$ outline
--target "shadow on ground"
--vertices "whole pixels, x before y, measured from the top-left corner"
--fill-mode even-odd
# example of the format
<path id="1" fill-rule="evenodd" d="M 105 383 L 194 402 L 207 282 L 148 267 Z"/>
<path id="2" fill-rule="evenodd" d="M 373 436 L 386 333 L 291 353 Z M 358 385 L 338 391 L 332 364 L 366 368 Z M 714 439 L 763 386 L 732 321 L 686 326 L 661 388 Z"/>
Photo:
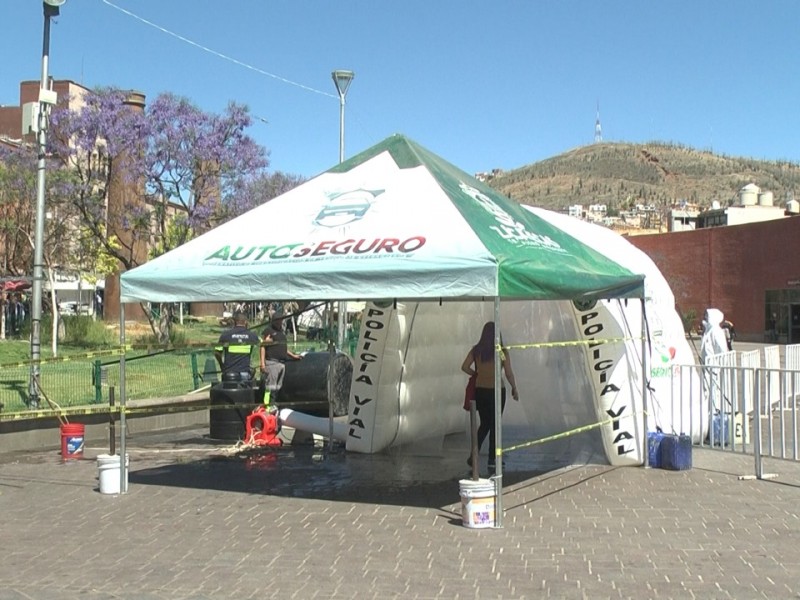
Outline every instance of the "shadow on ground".
<path id="1" fill-rule="evenodd" d="M 439 508 L 461 503 L 459 480 L 471 477 L 471 471 L 464 461 L 466 453 L 462 447 L 445 447 L 435 455 L 416 455 L 408 451 L 376 454 L 362 454 L 347 452 L 341 447 L 333 448 L 307 445 L 258 448 L 231 455 L 220 452 L 201 454 L 188 452 L 184 457 L 174 455 L 154 466 L 137 467 L 134 455 L 128 480 L 132 484 L 205 489 L 271 496 L 306 498 L 333 501 Z M 504 487 L 528 480 L 546 471 L 541 469 L 533 469 L 519 461 L 509 459 L 503 478 Z M 170 451 L 195 448 L 200 452 L 214 449 L 214 443 L 202 438 L 193 438 L 177 444 L 172 439 Z M 149 445 L 142 455 L 153 457 L 160 451 L 157 445 Z M 485 469 L 480 476 L 489 477 Z"/>
<path id="2" fill-rule="evenodd" d="M 470 477 L 470 470 L 463 462 L 463 453 L 445 453 L 441 456 L 421 456 L 406 454 L 377 454 L 369 455 L 348 453 L 343 450 L 302 446 L 257 449 L 232 456 L 218 455 L 206 458 L 189 457 L 185 460 L 138 469 L 132 463 L 129 478 L 130 484 L 206 489 L 272 496 L 291 497 L 361 503 L 370 503 L 435 508 L 460 502 L 459 480 Z M 504 487 L 538 476 L 542 471 L 508 469 L 504 474 Z"/>

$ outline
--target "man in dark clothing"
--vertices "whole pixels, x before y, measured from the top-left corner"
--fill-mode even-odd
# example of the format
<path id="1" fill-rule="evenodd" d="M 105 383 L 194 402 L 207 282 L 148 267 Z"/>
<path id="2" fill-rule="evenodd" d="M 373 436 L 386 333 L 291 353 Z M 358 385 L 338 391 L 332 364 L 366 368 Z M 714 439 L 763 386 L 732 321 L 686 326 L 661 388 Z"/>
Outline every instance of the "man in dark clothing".
<path id="1" fill-rule="evenodd" d="M 283 326 L 283 316 L 279 313 L 274 313 L 271 319 L 271 324 L 262 333 L 262 344 L 260 350 L 260 367 L 262 375 L 262 387 L 265 392 L 265 405 L 275 400 L 271 393 L 277 393 L 282 388 L 285 371 L 285 365 L 286 361 L 301 360 L 302 356 L 290 351 L 287 346 L 287 339 Z"/>
<path id="2" fill-rule="evenodd" d="M 215 355 L 222 372 L 222 379 L 247 381 L 252 379 L 252 373 L 250 359 L 253 348 L 259 346 L 259 339 L 256 333 L 247 329 L 247 319 L 245 313 L 237 312 L 234 316 L 234 326 L 220 335 L 218 345 L 215 349 Z"/>
<path id="3" fill-rule="evenodd" d="M 265 370 L 267 361 L 271 361 L 286 362 L 294 360 L 301 360 L 302 356 L 288 350 L 287 343 L 287 338 L 283 328 L 283 315 L 280 313 L 275 313 L 272 317 L 270 327 L 267 327 L 262 333 L 262 340 L 263 344 L 260 353 L 260 365 L 263 372 Z"/>
<path id="4" fill-rule="evenodd" d="M 734 326 L 732 322 L 728 320 L 724 320 L 721 325 L 722 328 L 725 335 L 728 350 L 731 351 L 733 350 L 733 342 L 736 338 L 736 334 Z"/>

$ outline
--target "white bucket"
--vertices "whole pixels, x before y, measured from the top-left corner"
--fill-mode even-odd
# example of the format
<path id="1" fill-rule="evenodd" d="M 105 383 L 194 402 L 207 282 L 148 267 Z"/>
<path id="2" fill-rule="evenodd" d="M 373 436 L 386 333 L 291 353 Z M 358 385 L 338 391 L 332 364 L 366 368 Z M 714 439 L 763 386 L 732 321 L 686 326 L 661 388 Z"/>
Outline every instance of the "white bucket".
<path id="1" fill-rule="evenodd" d="M 462 510 L 462 521 L 464 526 L 471 528 L 484 528 L 493 527 L 495 523 L 495 486 L 493 481 L 489 479 L 464 479 L 459 481 Z"/>
<path id="2" fill-rule="evenodd" d="M 97 458 L 99 489 L 100 493 L 105 494 L 120 494 L 121 475 L 120 470 L 120 455 L 99 454 Z M 126 468 L 129 464 L 129 457 L 126 453 Z M 127 482 L 127 468 L 126 470 L 126 484 Z"/>

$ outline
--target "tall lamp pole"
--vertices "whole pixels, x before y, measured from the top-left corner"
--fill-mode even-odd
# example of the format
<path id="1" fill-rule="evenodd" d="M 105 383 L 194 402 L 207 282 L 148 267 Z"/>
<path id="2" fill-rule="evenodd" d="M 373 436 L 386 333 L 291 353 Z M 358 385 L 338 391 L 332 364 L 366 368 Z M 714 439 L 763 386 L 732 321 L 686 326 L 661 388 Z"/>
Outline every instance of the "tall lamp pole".
<path id="1" fill-rule="evenodd" d="M 33 272 L 31 320 L 31 371 L 29 395 L 29 404 L 32 409 L 39 406 L 42 300 L 43 278 L 43 256 L 45 205 L 46 133 L 49 123 L 50 107 L 56 103 L 56 93 L 49 89 L 48 70 L 50 27 L 50 19 L 59 14 L 59 8 L 66 0 L 43 0 L 44 23 L 41 78 L 38 102 L 39 102 L 36 128 L 38 152 L 37 172 Z"/>
<path id="2" fill-rule="evenodd" d="M 339 147 L 339 163 L 344 162 L 344 122 L 345 100 L 348 89 L 354 77 L 353 71 L 345 70 L 336 70 L 332 72 L 332 77 L 338 93 L 340 102 L 340 124 Z M 338 313 L 338 347 L 343 351 L 345 346 L 346 320 L 347 303 L 346 302 L 339 302 Z"/>

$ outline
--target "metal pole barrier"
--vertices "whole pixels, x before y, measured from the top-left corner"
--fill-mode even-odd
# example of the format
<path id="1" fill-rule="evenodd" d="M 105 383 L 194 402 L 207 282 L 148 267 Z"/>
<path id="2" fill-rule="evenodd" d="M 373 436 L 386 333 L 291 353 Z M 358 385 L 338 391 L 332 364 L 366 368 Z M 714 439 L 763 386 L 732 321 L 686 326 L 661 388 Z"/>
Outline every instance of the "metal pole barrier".
<path id="1" fill-rule="evenodd" d="M 762 375 L 762 371 L 757 368 L 754 379 L 755 381 L 754 399 L 757 398 L 758 410 L 754 412 L 754 447 L 755 475 L 757 479 L 763 479 L 763 461 L 761 453 L 761 409 L 762 397 L 760 384 Z"/>
<path id="2" fill-rule="evenodd" d="M 98 358 L 97 360 L 95 360 L 93 365 L 94 373 L 95 397 L 95 402 L 99 404 L 102 400 L 102 369 L 101 362 Z M 53 315 L 56 315 L 58 311 L 54 311 Z"/>
<path id="3" fill-rule="evenodd" d="M 202 378 L 199 371 L 196 352 L 191 352 L 190 357 L 191 366 L 192 370 L 193 384 L 193 389 L 196 389 L 200 387 L 202 382 Z"/>
<path id="4" fill-rule="evenodd" d="M 115 420 L 114 416 L 115 396 L 115 390 L 113 386 L 109 386 L 109 405 L 110 409 L 109 414 L 109 454 L 113 456 L 116 452 L 116 443 Z"/>
<path id="5" fill-rule="evenodd" d="M 28 403 L 30 408 L 39 408 L 41 333 L 42 307 L 42 294 L 44 278 L 43 264 L 44 260 L 43 247 L 44 243 L 45 197 L 46 150 L 47 129 L 49 124 L 50 105 L 55 103 L 53 98 L 46 97 L 49 90 L 48 63 L 49 59 L 50 25 L 50 18 L 59 14 L 58 8 L 43 3 L 44 13 L 44 23 L 40 89 L 38 94 L 39 108 L 37 118 L 37 144 L 38 154 L 37 167 L 33 266 L 31 320 L 31 360 Z M 53 326 L 57 324 L 54 319 Z"/>
<path id="6" fill-rule="evenodd" d="M 501 389 L 502 381 L 501 364 L 502 350 L 498 351 L 501 342 L 500 327 L 500 310 L 499 297 L 495 296 L 494 300 L 495 346 L 494 377 L 495 451 L 495 456 L 490 458 L 495 458 L 495 473 L 493 477 L 495 485 L 495 528 L 501 528 L 503 521 L 502 480 L 503 473 L 502 460 L 502 404 Z"/>
<path id="7" fill-rule="evenodd" d="M 789 389 L 789 372 L 784 371 L 781 380 L 781 387 L 779 413 L 780 451 L 780 457 L 785 460 L 786 456 L 786 443 L 785 436 L 786 432 L 784 415 L 785 415 L 787 396 Z"/>
<path id="8" fill-rule="evenodd" d="M 339 347 L 344 351 L 346 322 L 346 302 L 338 301 L 338 333 L 337 338 Z M 345 103 L 345 93 L 339 91 L 340 101 L 340 128 L 339 151 L 339 163 L 344 162 L 344 125 Z M 338 81 L 337 88 L 338 90 Z"/>
<path id="9" fill-rule="evenodd" d="M 125 368 L 126 364 L 124 346 L 125 348 L 125 305 L 120 300 L 120 344 L 121 348 L 120 361 L 120 389 L 121 387 L 120 399 L 120 493 L 125 494 L 128 490 L 127 479 L 128 481 L 126 458 L 127 451 L 126 436 L 126 391 Z"/>
<path id="10" fill-rule="evenodd" d="M 737 366 L 735 371 L 736 375 L 736 394 L 737 402 L 740 408 L 739 413 L 734 415 L 734 437 L 738 435 L 740 439 L 739 444 L 741 453 L 747 453 L 750 440 L 747 408 L 749 403 L 752 411 L 752 389 L 753 367 L 749 366 Z"/>
<path id="11" fill-rule="evenodd" d="M 794 460 L 798 460 L 798 436 L 797 399 L 798 389 L 797 391 L 798 376 L 796 371 L 793 371 L 791 378 L 791 397 L 792 405 L 791 403 L 793 449 L 792 456 Z"/>
<path id="12" fill-rule="evenodd" d="M 702 402 L 698 401 L 695 396 L 696 390 L 694 385 L 697 375 L 695 365 L 680 366 L 679 390 L 678 395 L 681 400 L 681 410 L 684 416 L 688 410 L 688 432 L 693 435 L 695 423 L 695 419 L 699 419 L 698 428 L 699 436 L 701 443 L 703 438 L 702 415 Z M 699 414 L 695 417 L 694 412 L 695 404 L 700 410 Z M 688 403 L 684 397 L 685 389 L 688 389 Z"/>
<path id="13" fill-rule="evenodd" d="M 477 432 L 478 428 L 477 419 L 476 402 L 474 399 L 470 401 L 470 420 L 471 442 L 472 477 L 472 480 L 479 480 L 479 468 L 478 463 L 479 457 L 477 443 Z"/>
<path id="14" fill-rule="evenodd" d="M 643 441 L 642 445 L 644 458 L 643 465 L 647 469 L 649 466 L 649 452 L 647 436 L 648 430 L 648 407 L 647 398 L 648 388 L 647 383 L 646 332 L 645 303 L 644 295 L 641 299 L 641 339 L 642 389 L 643 431 Z"/>
<path id="15" fill-rule="evenodd" d="M 713 428 L 714 418 L 714 395 L 712 381 L 713 383 L 713 373 L 711 367 L 705 366 L 704 364 L 703 371 L 703 380 L 707 387 L 706 392 L 708 395 L 708 408 L 709 430 L 709 445 L 713 448 L 715 444 L 715 436 Z"/>
<path id="16" fill-rule="evenodd" d="M 334 415 L 333 392 L 333 374 L 336 348 L 333 337 L 333 303 L 330 301 L 328 314 L 329 342 L 329 362 L 327 388 L 328 392 L 329 407 L 329 442 L 328 446 L 330 454 L 334 452 Z"/>
<path id="17" fill-rule="evenodd" d="M 767 428 L 769 452 L 770 457 L 774 455 L 774 438 L 773 425 L 772 410 L 775 400 L 772 396 L 771 391 L 773 387 L 772 382 L 774 376 L 778 375 L 778 392 L 779 396 L 778 401 L 780 400 L 780 389 L 781 383 L 780 372 L 775 372 L 771 370 L 767 372 L 768 380 L 769 378 L 768 389 L 768 398 L 767 405 L 765 408 L 767 420 Z"/>
<path id="18" fill-rule="evenodd" d="M 353 77 L 353 73 L 344 71 L 334 71 L 332 75 L 339 96 L 340 104 L 339 149 L 339 164 L 344 163 L 345 145 L 345 111 L 346 95 Z M 347 302 L 340 300 L 338 304 L 338 345 L 343 353 L 346 340 L 347 308 Z"/>

